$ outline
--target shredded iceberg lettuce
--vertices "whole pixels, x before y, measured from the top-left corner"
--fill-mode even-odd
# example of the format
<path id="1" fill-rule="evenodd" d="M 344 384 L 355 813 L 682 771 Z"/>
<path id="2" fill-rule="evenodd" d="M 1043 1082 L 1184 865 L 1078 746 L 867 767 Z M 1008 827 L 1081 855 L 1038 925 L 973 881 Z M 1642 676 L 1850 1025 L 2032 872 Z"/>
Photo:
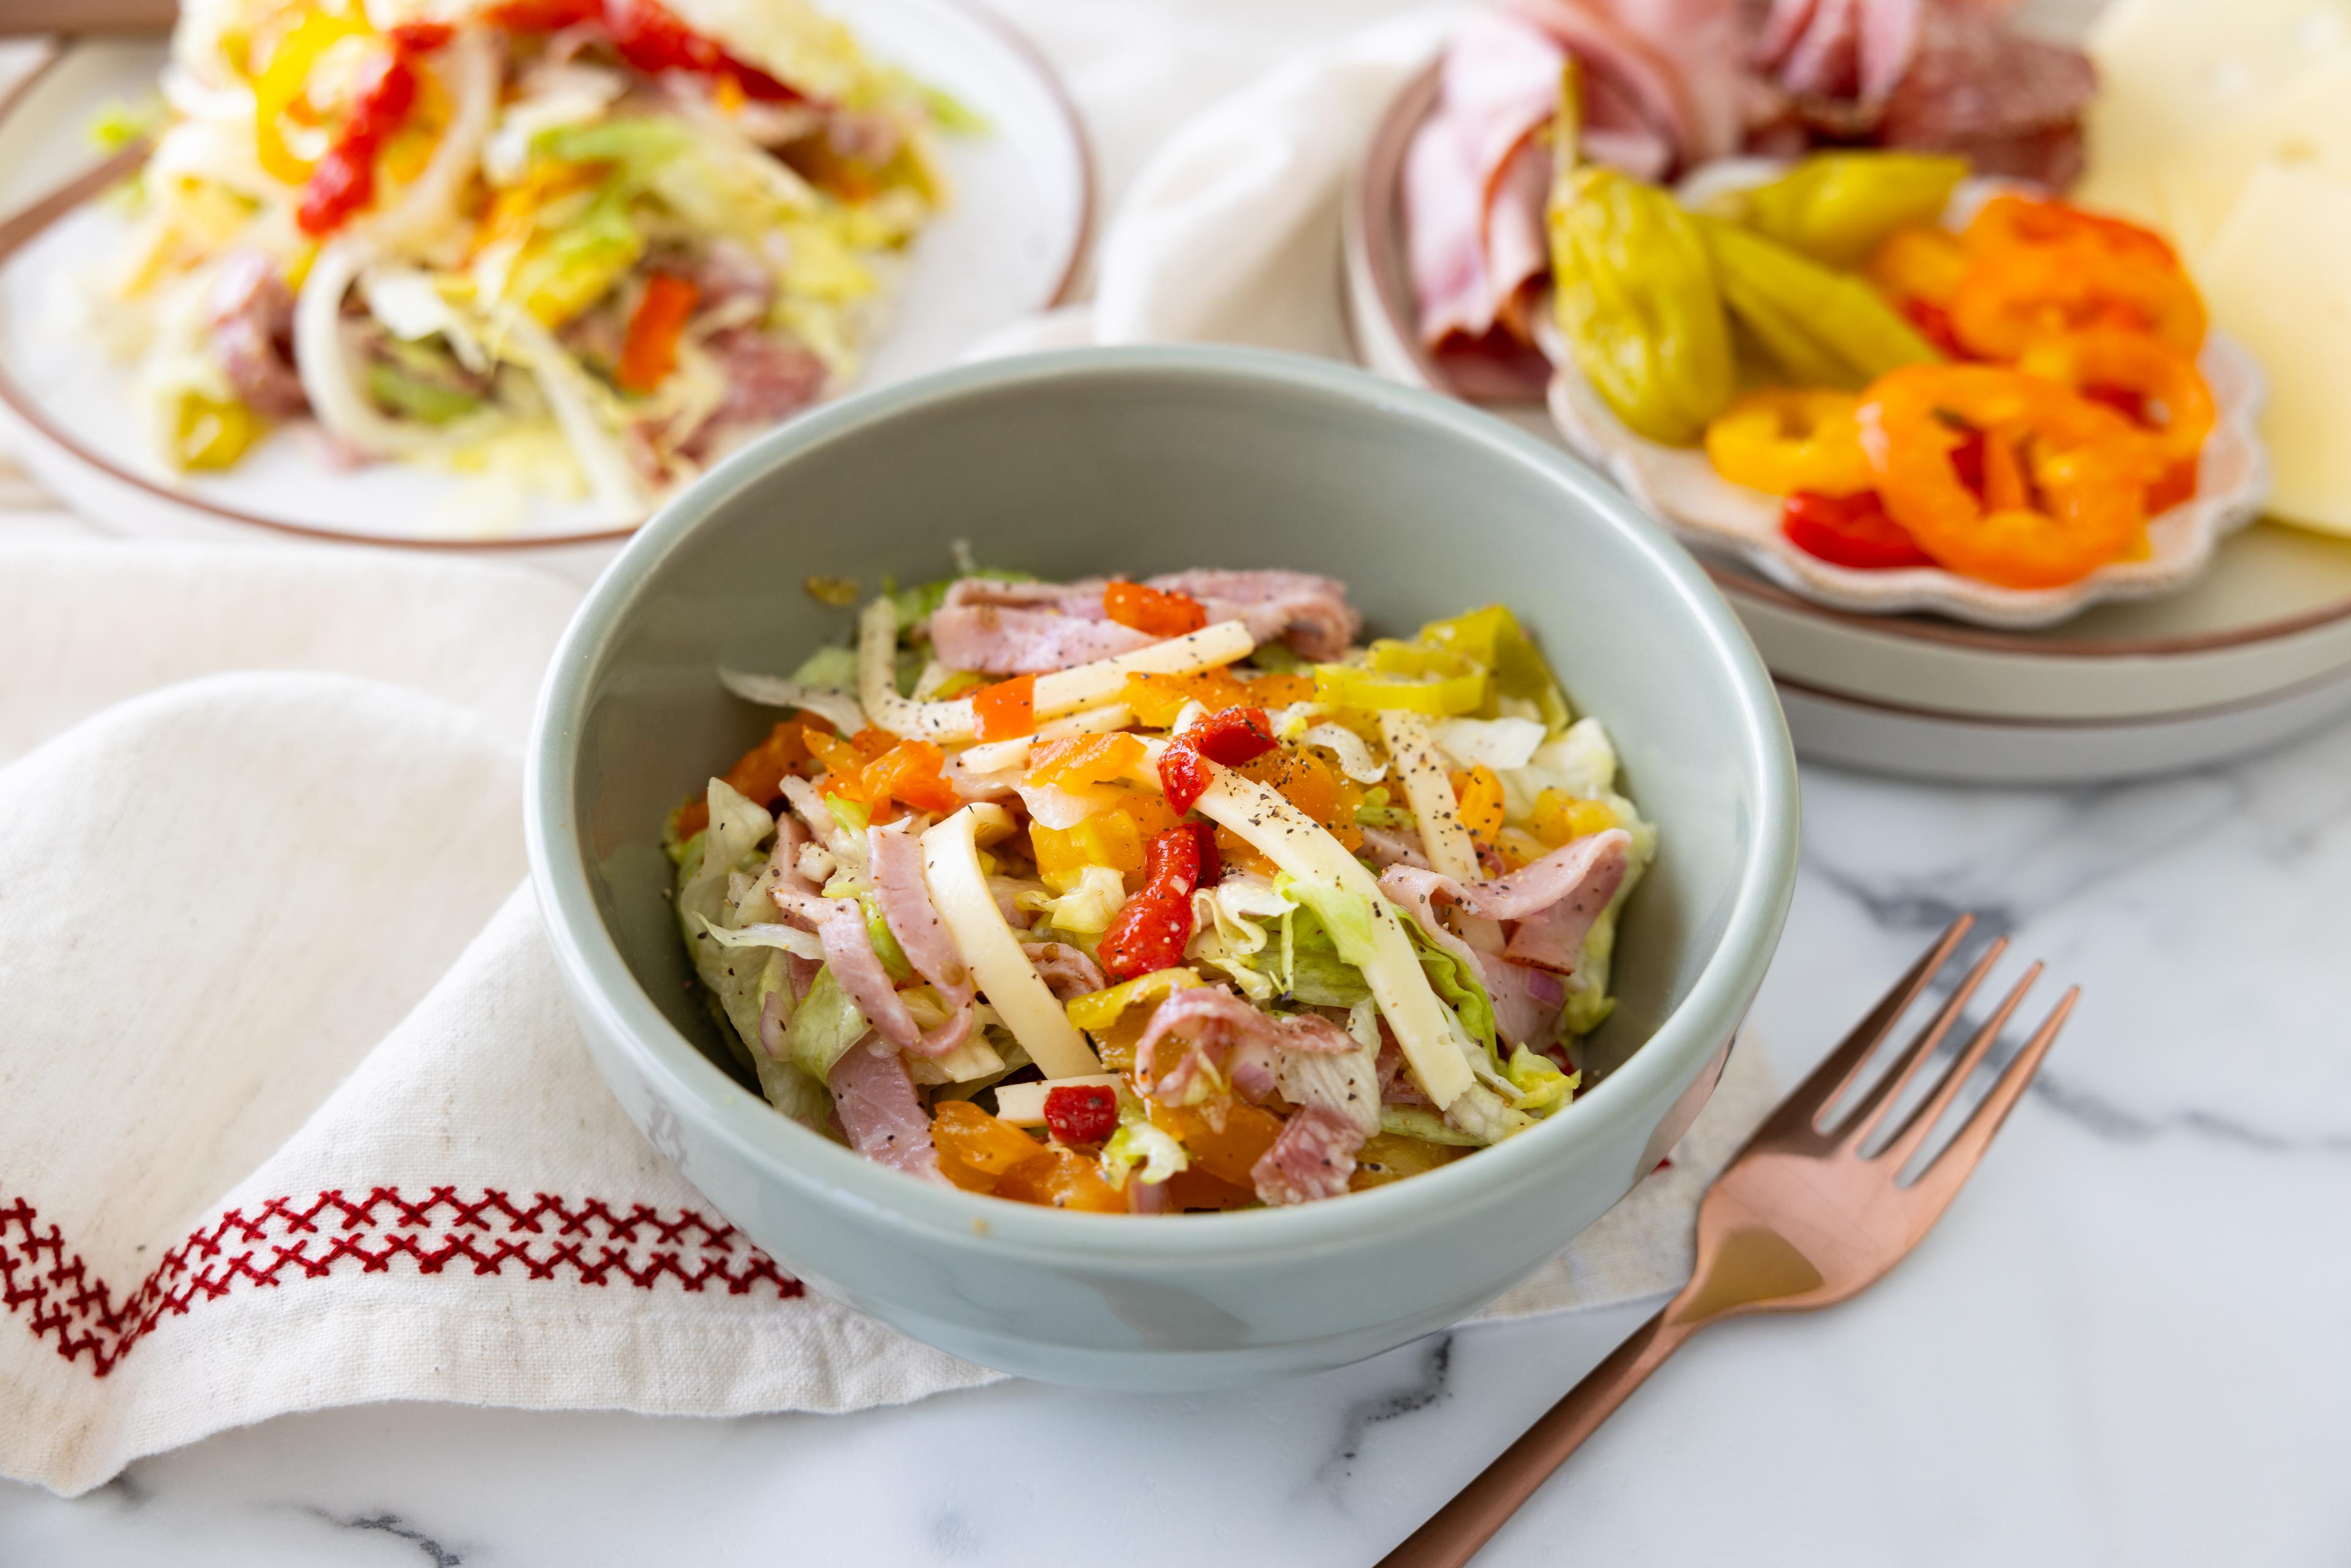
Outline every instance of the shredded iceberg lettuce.
<path id="1" fill-rule="evenodd" d="M 786 1043 L 791 1061 L 820 1084 L 827 1082 L 833 1063 L 870 1030 L 868 1021 L 833 976 L 830 967 L 820 969 L 810 989 L 792 1016 Z"/>

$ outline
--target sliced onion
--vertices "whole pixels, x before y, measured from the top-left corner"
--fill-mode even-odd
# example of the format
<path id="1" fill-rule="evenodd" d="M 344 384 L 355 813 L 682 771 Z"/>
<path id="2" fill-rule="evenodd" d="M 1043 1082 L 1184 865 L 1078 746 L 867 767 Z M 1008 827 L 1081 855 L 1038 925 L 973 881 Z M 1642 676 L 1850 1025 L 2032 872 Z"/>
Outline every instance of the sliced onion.
<path id="1" fill-rule="evenodd" d="M 819 715 L 843 735 L 851 735 L 868 727 L 864 710 L 855 698 L 841 692 L 810 686 L 781 677 L 740 672 L 721 666 L 718 673 L 722 685 L 734 695 L 766 706 L 798 708 Z"/>

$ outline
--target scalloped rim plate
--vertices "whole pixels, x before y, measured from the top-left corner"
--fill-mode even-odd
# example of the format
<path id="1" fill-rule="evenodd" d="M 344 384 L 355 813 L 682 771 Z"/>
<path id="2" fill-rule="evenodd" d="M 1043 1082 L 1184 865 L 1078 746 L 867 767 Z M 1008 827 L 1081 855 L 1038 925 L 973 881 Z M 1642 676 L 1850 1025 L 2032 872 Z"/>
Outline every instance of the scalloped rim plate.
<path id="1" fill-rule="evenodd" d="M 1796 548 L 1779 529 L 1781 498 L 1721 479 L 1701 450 L 1664 446 L 1637 435 L 1621 423 L 1573 367 L 1547 309 L 1537 316 L 1540 344 L 1555 368 L 1546 402 L 1552 417 L 1573 448 L 1609 474 L 1633 497 L 1690 542 L 1732 552 L 1772 582 L 1819 602 L 1853 612 L 1887 614 L 1928 611 L 1979 625 L 2019 629 L 2050 626 L 2103 601 L 2146 597 L 2183 588 L 2209 568 L 2217 542 L 2257 518 L 2269 487 L 2268 461 L 2257 427 L 2266 383 L 2249 354 L 2221 332 L 2209 334 L 2199 364 L 2217 403 L 2216 425 L 2200 455 L 2196 495 L 2148 521 L 2148 557 L 2103 566 L 2079 581 L 2061 588 L 2026 591 L 2001 587 L 1938 568 L 1861 570 L 1826 562 Z M 1771 160 L 1727 160 L 1696 172 L 1676 193 L 1687 205 L 1698 206 L 1714 194 L 1761 183 L 1786 165 Z M 2012 183 L 1975 178 L 1963 183 L 1944 217 L 1948 225 L 1960 226 L 1984 200 Z"/>

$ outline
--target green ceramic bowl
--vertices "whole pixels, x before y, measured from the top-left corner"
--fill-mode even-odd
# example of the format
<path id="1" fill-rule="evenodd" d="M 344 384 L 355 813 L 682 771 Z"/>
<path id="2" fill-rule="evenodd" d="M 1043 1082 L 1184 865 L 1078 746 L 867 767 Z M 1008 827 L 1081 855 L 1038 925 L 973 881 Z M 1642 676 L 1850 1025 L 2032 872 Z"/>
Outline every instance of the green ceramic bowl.
<path id="1" fill-rule="evenodd" d="M 1792 893 L 1799 822 L 1794 763 L 1771 684 L 1746 635 L 1687 556 L 1588 468 L 1466 406 L 1324 362 L 1223 348 L 1153 348 L 1051 354 L 967 367 L 845 402 L 788 424 L 718 466 L 639 533 L 592 590 L 553 662 L 531 745 L 527 826 L 535 883 L 559 965 L 597 1063 L 632 1119 L 726 1217 L 812 1286 L 936 1346 L 1003 1370 L 1063 1382 L 1147 1390 L 1245 1383 L 1364 1358 L 1477 1311 L 1625 1197 L 1703 1103 L 1774 949 Z M 720 689 L 716 665 L 785 671 L 852 622 L 802 591 L 810 575 L 909 582 L 942 575 L 957 538 L 983 559 L 1059 577 L 1209 566 L 1301 568 L 1343 577 L 1374 632 L 1395 632 L 1487 601 L 1509 601 L 1535 633 L 1581 711 L 1602 716 L 1618 744 L 1630 792 L 1662 829 L 1662 854 L 1631 902 L 1618 946 L 1619 1010 L 1593 1040 L 1598 1086 L 1529 1134 L 1416 1179 L 1299 1208 L 1151 1220 L 1044 1210 L 929 1185 L 867 1161 L 778 1115 L 728 1071 L 672 921 L 662 822 L 773 720 Z"/>

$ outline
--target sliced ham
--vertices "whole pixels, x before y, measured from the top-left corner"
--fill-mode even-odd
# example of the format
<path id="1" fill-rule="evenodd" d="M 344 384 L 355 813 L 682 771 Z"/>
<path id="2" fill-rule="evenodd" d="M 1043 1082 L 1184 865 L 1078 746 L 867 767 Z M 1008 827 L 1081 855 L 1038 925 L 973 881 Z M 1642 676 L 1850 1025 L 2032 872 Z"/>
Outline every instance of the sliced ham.
<path id="1" fill-rule="evenodd" d="M 1267 1013 L 1223 986 L 1207 986 L 1178 990 L 1161 1002 L 1136 1044 L 1134 1073 L 1164 1103 L 1183 1103 L 1195 1086 L 1221 1071 L 1248 1099 L 1261 1100 L 1275 1089 L 1279 1051 L 1333 1053 L 1360 1050 L 1353 1038 L 1327 1019 L 1311 1015 L 1279 1016 Z M 1185 1048 L 1176 1066 L 1154 1081 L 1160 1044 L 1172 1038 Z"/>
<path id="2" fill-rule="evenodd" d="M 828 1084 L 841 1125 L 852 1149 L 870 1159 L 914 1175 L 942 1181 L 930 1124 L 900 1051 L 886 1042 L 869 1036 L 845 1051 L 830 1071 Z"/>
<path id="3" fill-rule="evenodd" d="M 1134 651 L 1156 641 L 1152 635 L 1108 621 L 1102 611 L 1102 582 L 1064 585 L 1008 583 L 969 577 L 954 583 L 928 622 L 935 658 L 949 668 L 1004 675 L 1047 673 Z"/>
<path id="4" fill-rule="evenodd" d="M 710 463 L 759 432 L 815 402 L 822 394 L 830 373 L 823 361 L 803 344 L 776 335 L 757 325 L 742 325 L 714 333 L 704 347 L 726 379 L 726 389 L 718 404 L 680 444 L 684 455 L 700 463 Z"/>
<path id="5" fill-rule="evenodd" d="M 977 995 L 971 975 L 953 937 L 933 904 L 925 874 L 920 843 L 908 820 L 868 830 L 869 869 L 881 915 L 912 967 L 936 988 L 952 1007 L 968 1008 Z"/>
<path id="6" fill-rule="evenodd" d="M 1346 1193 L 1365 1135 L 1329 1111 L 1311 1106 L 1292 1113 L 1266 1154 L 1252 1166 L 1250 1174 L 1257 1196 L 1266 1204 L 1279 1206 L 1337 1197 Z"/>
<path id="7" fill-rule="evenodd" d="M 1024 942 L 1021 948 L 1056 998 L 1062 1001 L 1104 988 L 1108 982 L 1101 969 L 1081 948 L 1061 942 Z"/>
<path id="8" fill-rule="evenodd" d="M 1134 651 L 1161 640 L 1108 619 L 1102 602 L 1105 580 L 1091 580 L 1070 584 L 1016 583 L 968 577 L 952 584 L 927 624 L 935 658 L 949 668 L 1001 675 L 1044 674 Z M 1345 601 L 1345 586 L 1335 580 L 1297 571 L 1188 571 L 1147 580 L 1149 587 L 1187 593 L 1202 602 L 1210 622 L 1239 619 L 1258 642 L 1286 641 L 1302 658 L 1329 660 L 1343 653 L 1360 628 L 1360 619 Z"/>
<path id="9" fill-rule="evenodd" d="M 1382 869 L 1397 863 L 1426 870 L 1428 865 L 1420 836 L 1416 831 L 1367 827 L 1363 830 L 1364 854 Z"/>
<path id="10" fill-rule="evenodd" d="M 1147 585 L 1160 591 L 1186 594 L 1203 603 L 1209 623 L 1240 619 L 1259 643 L 1281 640 L 1302 658 L 1314 661 L 1334 660 L 1344 653 L 1361 630 L 1361 617 L 1347 601 L 1345 583 L 1331 577 L 1283 570 L 1196 570 L 1149 578 Z"/>
<path id="11" fill-rule="evenodd" d="M 873 947 L 862 904 L 857 900 L 778 890 L 774 900 L 786 916 L 813 929 L 824 946 L 825 960 L 836 981 L 874 1030 L 893 1046 L 933 1058 L 947 1055 L 968 1039 L 974 1024 L 974 1009 L 967 1004 L 956 1007 L 948 1019 L 928 1033 L 922 1030 L 891 981 Z"/>
<path id="12" fill-rule="evenodd" d="M 1631 839 L 1622 829 L 1613 829 L 1577 839 L 1519 871 L 1501 877 L 1468 883 L 1408 867 L 1390 867 L 1381 877 L 1383 890 L 1416 911 L 1441 897 L 1471 916 L 1514 924 L 1503 953 L 1509 960 L 1561 974 L 1572 974 L 1580 964 L 1584 936 L 1622 883 Z M 1459 938 L 1445 944 L 1453 950 Z"/>
<path id="13" fill-rule="evenodd" d="M 287 418 L 308 413 L 308 403 L 293 360 L 294 296 L 274 260 L 259 251 L 237 251 L 225 256 L 206 298 L 212 350 L 236 397 L 256 413 L 271 418 Z"/>

